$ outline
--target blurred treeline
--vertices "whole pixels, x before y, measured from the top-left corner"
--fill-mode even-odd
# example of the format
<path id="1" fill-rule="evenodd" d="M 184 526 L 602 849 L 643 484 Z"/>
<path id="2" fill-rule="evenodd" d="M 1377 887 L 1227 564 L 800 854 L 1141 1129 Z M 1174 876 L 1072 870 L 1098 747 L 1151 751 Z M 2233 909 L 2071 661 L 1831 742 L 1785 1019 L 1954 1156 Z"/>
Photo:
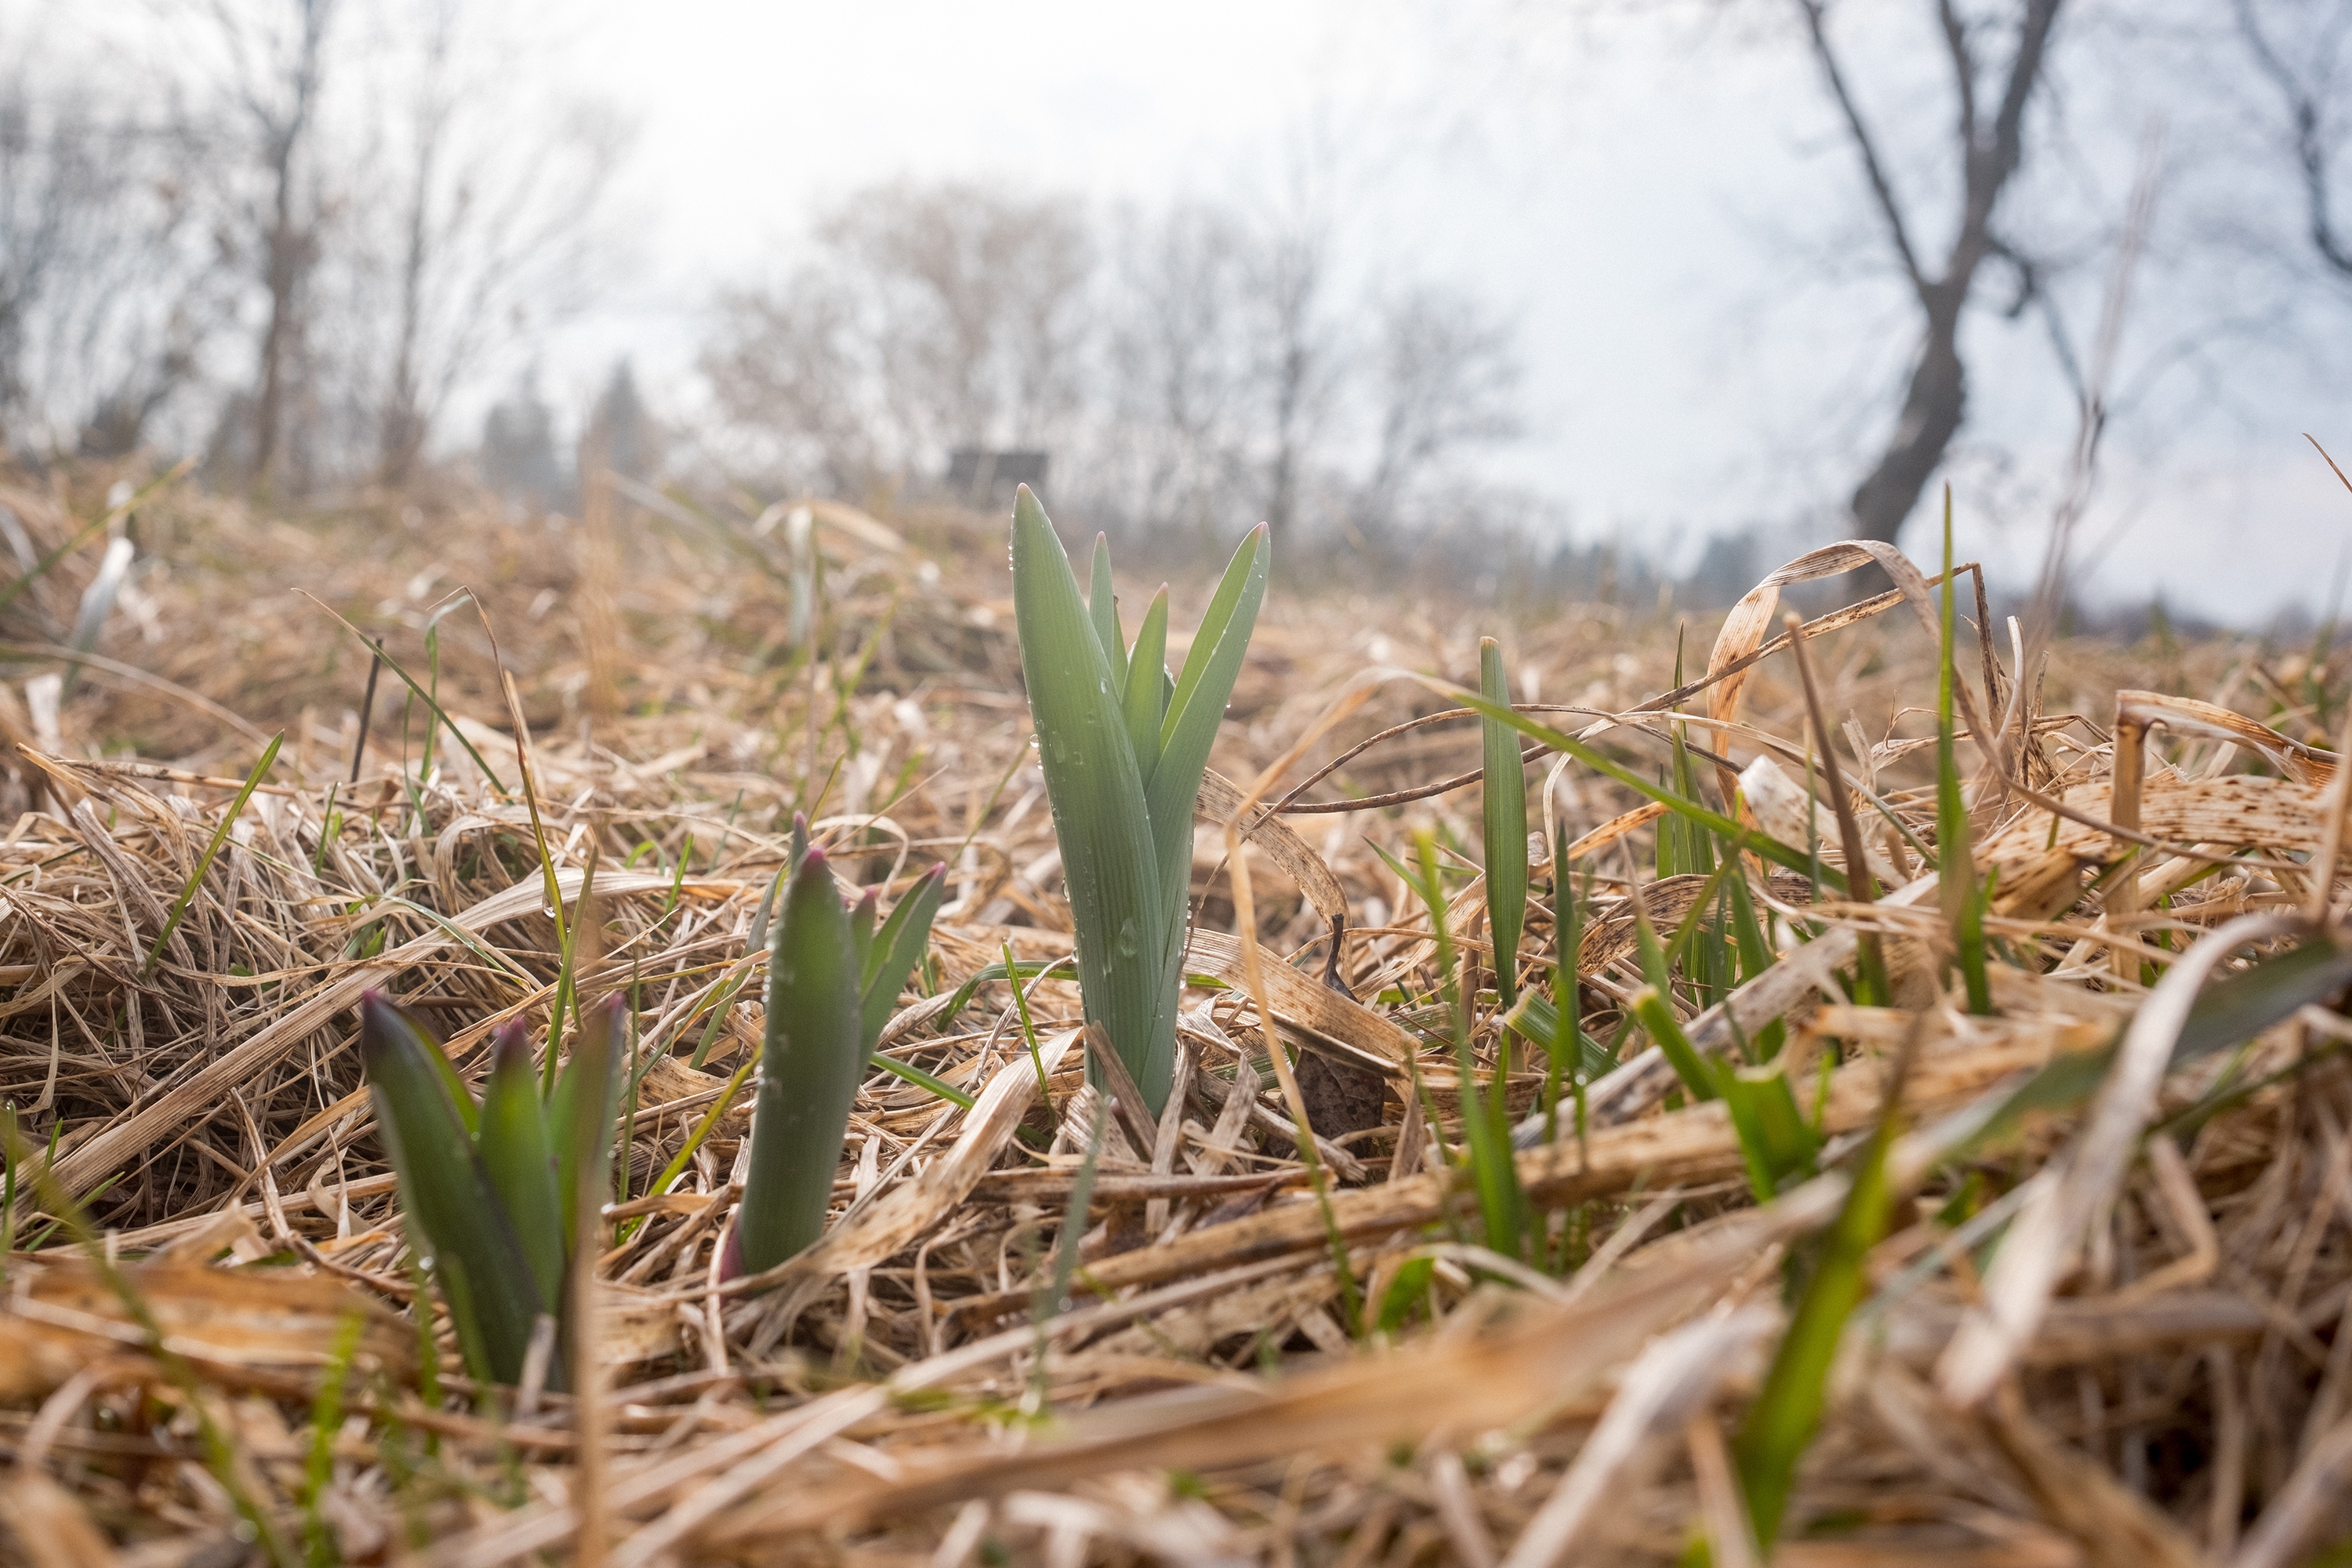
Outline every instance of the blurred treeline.
<path id="1" fill-rule="evenodd" d="M 459 395 L 514 368 L 553 327 L 591 302 L 616 258 L 607 198 L 629 134 L 611 108 L 539 89 L 508 59 L 516 43 L 456 0 L 368 8 L 335 0 L 196 0 L 131 11 L 17 6 L 0 16 L 0 439 L 19 458 L 121 456 L 142 448 L 201 456 L 209 480 L 291 500 L 362 485 L 404 486 L 447 440 L 440 424 Z"/>
<path id="2" fill-rule="evenodd" d="M 703 317 L 702 385 L 652 410 L 625 361 L 614 364 L 592 406 L 551 406 L 537 365 L 552 332 L 612 293 L 631 251 L 615 192 L 632 136 L 618 110 L 541 84 L 527 63 L 548 41 L 499 32 L 506 12 L 455 3 L 371 6 L 362 0 L 211 0 L 114 16 L 119 34 L 60 7 L 0 8 L 0 437 L 18 462 L 194 455 L 208 484 L 290 504 L 331 502 L 453 476 L 480 480 L 529 507 L 576 508 L 583 462 L 640 479 L 839 495 L 871 505 L 1004 499 L 940 489 L 951 450 L 1043 450 L 1056 510 L 1172 556 L 1247 518 L 1383 555 L 1445 528 L 1528 532 L 1538 501 L 1467 486 L 1462 458 L 1517 434 L 1519 369 L 1504 316 L 1461 289 L 1347 265 L 1312 199 L 1107 207 L 1001 184 L 891 183 L 826 203 L 772 276 L 718 290 Z"/>
<path id="3" fill-rule="evenodd" d="M 1109 210 L 1006 188 L 953 184 L 891 184 L 853 193 L 819 212 L 801 258 L 774 280 L 724 294 L 703 361 L 732 463 L 780 485 L 881 501 L 929 489 L 952 448 L 1043 450 L 1052 460 L 1046 494 L 1060 510 L 1150 547 L 1180 552 L 1262 517 L 1282 536 L 1340 542 L 1359 552 L 1386 553 L 1441 529 L 1515 529 L 1532 501 L 1469 484 L 1463 459 L 1517 434 L 1519 369 L 1508 321 L 1472 293 L 1426 281 L 1370 285 L 1338 257 L 1331 229 L 1307 203 L 1189 202 Z"/>
<path id="4" fill-rule="evenodd" d="M 1720 601 L 1802 543 L 1845 532 L 1895 539 L 1954 469 L 1997 496 L 2011 467 L 2042 476 L 2031 507 L 2062 538 L 2090 502 L 2103 436 L 2124 426 L 2160 441 L 2228 403 L 2226 365 L 2284 345 L 2319 358 L 2352 269 L 2345 232 L 2352 0 L 1910 0 L 1892 5 L 1761 0 L 1712 8 L 1740 26 L 1692 32 L 1693 60 L 1795 48 L 1817 80 L 1818 210 L 1790 216 L 1782 309 L 1822 311 L 1813 347 L 1866 345 L 1799 498 L 1761 500 L 1712 545 L 1661 529 L 1622 543 L 1570 545 L 1559 489 L 1505 484 L 1494 458 L 1528 423 L 1517 322 L 1507 303 L 1422 271 L 1412 228 L 1342 214 L 1312 166 L 1223 194 L 1097 203 L 1018 184 L 906 179 L 839 193 L 805 214 L 759 275 L 686 280 L 691 370 L 644 387 L 618 356 L 551 389 L 542 370 L 568 322 L 615 301 L 646 221 L 621 199 L 634 137 L 625 113 L 562 85 L 562 10 L 446 0 L 175 0 L 170 4 L 0 0 L 0 450 L 20 464 L 194 458 L 211 487 L 298 507 L 478 482 L 523 508 L 575 510 L 583 475 L 608 470 L 748 505 L 816 491 L 887 510 L 938 502 L 1000 506 L 1004 486 L 950 484 L 951 453 L 1045 457 L 1046 498 L 1066 527 L 1113 531 L 1129 563 L 1173 562 L 1261 517 L 1337 575 L 1505 597 L 1580 593 L 1651 602 L 1672 559 L 1685 595 Z M 1983 405 L 2043 382 L 2072 416 L 2032 425 L 2064 463 L 2015 464 Z M 1496 13 L 1498 39 L 1536 25 Z"/>

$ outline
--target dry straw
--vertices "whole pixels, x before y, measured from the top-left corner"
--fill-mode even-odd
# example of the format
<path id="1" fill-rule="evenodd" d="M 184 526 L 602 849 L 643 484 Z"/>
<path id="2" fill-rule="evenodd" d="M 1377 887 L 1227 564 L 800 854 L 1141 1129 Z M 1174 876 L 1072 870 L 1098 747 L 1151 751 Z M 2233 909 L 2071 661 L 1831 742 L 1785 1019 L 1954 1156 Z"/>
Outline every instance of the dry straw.
<path id="1" fill-rule="evenodd" d="M 2307 1563 L 2352 1528 L 2352 1103 L 2336 730 L 2352 687 L 2332 643 L 2292 658 L 2248 643 L 2057 644 L 2033 669 L 1944 571 L 1843 545 L 1776 571 L 1726 616 L 1702 670 L 1677 670 L 1674 626 L 1603 603 L 1503 623 L 1401 600 L 1372 612 L 1277 586 L 1202 729 L 1200 797 L 1147 827 L 1180 958 L 1139 1060 L 1085 986 L 1087 871 L 1026 743 L 1017 613 L 997 521 L 810 506 L 758 517 L 628 489 L 594 536 L 496 513 L 284 524 L 173 489 L 142 500 L 156 642 L 108 624 L 47 746 L 10 685 L 0 888 L 0 1072 L 14 1107 L 0 1336 L 0 1523 L 36 1557 L 226 1560 L 250 1540 L 322 1563 L 399 1555 L 453 1568 L 574 1552 L 623 1563 L 808 1560 L 1641 1563 Z M 422 1261 L 458 1259 L 389 1159 L 402 1114 L 369 1096 L 355 1006 L 371 987 L 400 999 L 424 1087 L 506 1117 L 606 1020 L 614 1106 L 611 1167 L 574 1200 L 568 1291 L 540 1237 L 516 1237 L 534 1292 L 583 1342 L 530 1332 L 488 1359 Z M 866 948 L 838 1084 L 772 1268 L 724 1268 L 801 1023 L 772 962 L 793 909 L 824 894 Z M 3 497 L 55 563 L 0 607 L 66 625 L 100 564 L 103 510 L 14 486 Z M 1147 614 L 1141 663 L 1223 659 L 1214 584 L 1198 583 Z M 367 648 L 327 617 L 257 609 L 249 561 L 381 638 L 394 670 L 358 747 Z M 1895 590 L 1775 637 L 1781 588 L 1875 563 Z M 506 646 L 440 609 L 467 584 Z M 1108 670 L 1107 571 L 1082 608 Z M 265 777 L 255 735 L 286 731 Z"/>

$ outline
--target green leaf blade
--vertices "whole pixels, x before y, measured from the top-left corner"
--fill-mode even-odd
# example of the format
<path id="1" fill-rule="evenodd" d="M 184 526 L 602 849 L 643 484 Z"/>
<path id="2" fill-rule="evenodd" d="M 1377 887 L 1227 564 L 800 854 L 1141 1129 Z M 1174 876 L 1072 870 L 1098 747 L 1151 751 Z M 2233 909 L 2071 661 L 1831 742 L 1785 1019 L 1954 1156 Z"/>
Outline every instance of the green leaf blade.
<path id="1" fill-rule="evenodd" d="M 532 1279 L 543 1301 L 560 1301 L 565 1248 L 556 1165 L 531 1058 L 528 1029 L 519 1018 L 501 1026 L 494 1037 L 492 1065 L 480 1110 L 477 1143 L 489 1184 L 505 1207 L 530 1263 Z"/>
<path id="2" fill-rule="evenodd" d="M 440 1055 L 417 1027 L 381 993 L 371 991 L 362 998 L 361 1057 L 379 1130 L 395 1169 L 405 1211 L 432 1256 L 476 1374 L 510 1384 L 520 1380 L 534 1323 L 544 1308 L 529 1259 L 440 1074 L 428 1058 Z"/>
<path id="3" fill-rule="evenodd" d="M 1507 1009 L 1517 998 L 1517 953 L 1525 921 L 1528 892 L 1528 855 L 1524 772 L 1514 731 L 1491 720 L 1481 720 L 1484 778 L 1482 808 L 1489 930 L 1495 949 L 1494 966 L 1500 1005 Z M 1489 700 L 1507 707 L 1510 699 L 1500 644 L 1489 637 L 1481 643 L 1481 694 Z"/>
<path id="4" fill-rule="evenodd" d="M 821 1235 L 865 1057 L 858 979 L 850 921 L 823 850 L 811 848 L 792 874 L 775 925 L 771 956 L 761 1087 L 754 1115 L 751 1164 L 736 1226 L 742 1265 L 748 1272 L 763 1272 L 805 1248 Z"/>
<path id="5" fill-rule="evenodd" d="M 625 1000 L 616 993 L 585 1010 L 547 1111 L 551 1141 L 554 1142 L 562 1232 L 568 1247 L 580 1232 L 580 1205 L 583 1195 L 597 1208 L 607 1200 L 611 1188 L 610 1166 L 621 1079 L 621 1057 L 627 1032 Z"/>
<path id="6" fill-rule="evenodd" d="M 1107 535 L 1098 531 L 1092 556 L 1088 600 L 1089 616 L 1111 674 L 1114 689 L 1124 689 L 1129 664 L 1126 643 L 1118 613 Z"/>
<path id="7" fill-rule="evenodd" d="M 1234 555 L 1191 646 L 1162 721 L 1159 763 L 1146 793 L 1162 883 L 1189 882 L 1192 808 L 1208 758 L 1243 662 L 1266 585 L 1272 551 L 1267 526 L 1262 522 L 1245 538 Z"/>
<path id="8" fill-rule="evenodd" d="M 1170 591 L 1164 584 L 1156 593 L 1146 612 L 1126 672 L 1122 706 L 1129 736 L 1137 758 L 1139 773 L 1148 791 L 1160 762 L 1160 736 L 1170 680 L 1165 672 L 1166 642 Z"/>
<path id="9" fill-rule="evenodd" d="M 1847 1321 L 1867 1289 L 1866 1255 L 1885 1236 L 1895 1195 L 1886 1167 L 1896 1128 L 1891 1106 L 1862 1152 L 1848 1195 L 1825 1240 L 1820 1259 L 1805 1288 L 1757 1400 L 1731 1447 L 1757 1538 L 1769 1553 L 1781 1523 L 1797 1468 L 1820 1426 L 1827 1396 L 1827 1384 Z"/>
<path id="10" fill-rule="evenodd" d="M 943 900 L 946 867 L 934 866 L 898 903 L 873 938 L 873 952 L 864 973 L 861 1009 L 862 1070 L 871 1055 L 908 979 L 922 958 L 936 914 Z"/>
<path id="11" fill-rule="evenodd" d="M 1163 883 L 1151 816 L 1106 657 L 1057 535 L 1025 486 L 1016 495 L 1012 548 L 1016 620 L 1023 668 L 1075 926 L 1081 989 L 1088 1022 L 1103 1025 L 1157 1114 L 1173 1075 L 1175 994 L 1169 968 L 1172 947 L 1181 940 L 1181 899 L 1189 883 L 1190 799 L 1181 822 L 1185 855 L 1172 889 Z M 1165 747 L 1159 776 L 1168 773 Z"/>

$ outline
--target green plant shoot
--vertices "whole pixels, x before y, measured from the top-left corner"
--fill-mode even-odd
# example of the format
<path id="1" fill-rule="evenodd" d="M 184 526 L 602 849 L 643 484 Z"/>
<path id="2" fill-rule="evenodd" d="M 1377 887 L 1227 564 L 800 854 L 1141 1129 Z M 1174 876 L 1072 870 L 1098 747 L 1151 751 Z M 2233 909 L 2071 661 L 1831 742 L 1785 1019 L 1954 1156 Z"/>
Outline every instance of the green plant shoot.
<path id="1" fill-rule="evenodd" d="M 1937 711 L 1937 858 L 1941 910 L 1953 933 L 1970 1013 L 1983 1016 L 1993 1012 L 1985 958 L 1984 900 L 1975 877 L 1970 844 L 1970 826 L 1958 769 L 1954 708 L 1955 662 L 1955 620 L 1952 505 L 1949 486 L 1945 487 Z"/>
<path id="2" fill-rule="evenodd" d="M 1499 1007 L 1507 1012 L 1517 1000 L 1517 952 L 1525 923 L 1528 889 L 1528 854 L 1524 773 L 1516 733 L 1504 724 L 1482 718 L 1484 853 L 1489 932 L 1494 947 L 1494 969 Z M 1481 641 L 1481 691 L 1488 700 L 1507 706 L 1510 699 L 1500 644 L 1492 637 Z"/>
<path id="3" fill-rule="evenodd" d="M 810 847 L 791 869 L 772 929 L 765 1028 L 750 1166 L 733 1237 L 730 1267 L 758 1274 L 782 1263 L 816 1240 L 824 1229 L 852 1104 L 894 1004 L 921 958 L 944 888 L 944 867 L 936 867 L 877 924 L 876 900 L 863 898 L 855 911 L 845 906 L 823 848 Z M 795 821 L 795 843 L 804 842 L 805 825 Z"/>
<path id="4" fill-rule="evenodd" d="M 1087 1020 L 1103 1025 L 1156 1118 L 1164 1105 L 1172 1079 L 1192 839 L 1192 811 L 1207 760 L 1263 601 L 1270 557 L 1268 531 L 1262 523 L 1237 548 L 1173 681 L 1164 668 L 1169 600 L 1165 588 L 1151 601 L 1134 645 L 1126 647 L 1111 591 L 1107 545 L 1098 544 L 1093 573 L 1093 604 L 1083 599 L 1066 552 L 1035 496 L 1024 486 L 1016 497 L 1012 534 L 1012 570 L 1023 668 L 1076 932 L 1080 987 Z"/>

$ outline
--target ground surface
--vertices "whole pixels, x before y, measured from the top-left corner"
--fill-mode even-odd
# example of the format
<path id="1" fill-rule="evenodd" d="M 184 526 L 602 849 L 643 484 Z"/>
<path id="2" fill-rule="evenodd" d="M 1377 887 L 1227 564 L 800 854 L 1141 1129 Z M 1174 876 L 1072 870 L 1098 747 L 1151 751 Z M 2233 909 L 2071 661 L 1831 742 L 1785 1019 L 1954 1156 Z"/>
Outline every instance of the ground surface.
<path id="1" fill-rule="evenodd" d="M 1719 1561 L 1754 1560 L 1742 1507 L 1776 1451 L 1801 1457 L 1773 1556 L 1785 1563 L 2304 1563 L 2335 1541 L 2352 1448 L 2352 1104 L 2333 938 L 2307 920 L 2336 885 L 2333 750 L 2344 672 L 2254 645 L 2058 646 L 2022 699 L 2007 627 L 1987 672 L 1964 580 L 1958 663 L 1973 885 L 1988 887 L 1986 1008 L 1973 1011 L 1937 874 L 1936 645 L 1912 603 L 1829 622 L 1808 645 L 1845 782 L 1863 790 L 1882 904 L 1747 859 L 1714 879 L 1625 785 L 1547 753 L 1528 764 L 1535 898 L 1518 973 L 1550 985 L 1553 828 L 1571 838 L 1588 1056 L 1548 1083 L 1546 1053 L 1499 1026 L 1483 881 L 1478 728 L 1458 718 L 1381 740 L 1291 804 L 1419 797 L 1255 823 L 1248 865 L 1270 1009 L 1324 1152 L 1319 1196 L 1245 976 L 1222 833 L 1204 823 L 1195 858 L 1196 937 L 1175 1109 L 1094 1139 L 1076 988 L 1051 973 L 1029 987 L 1034 1055 L 1002 980 L 940 1005 L 988 964 L 1067 954 L 1070 920 L 1020 687 L 1002 537 L 993 520 L 615 502 L 575 522 L 461 501 L 276 517 L 167 489 L 14 595 L 0 699 L 0 1089 L 15 1108 L 13 1242 L 0 1312 L 0 1518 L 32 1561 L 225 1563 L 257 1554 L 482 1565 L 551 1552 L 654 1561 L 1669 1562 L 1703 1539 Z M 605 955 L 583 984 L 631 998 L 636 1070 L 600 1279 L 603 1389 L 583 1396 L 474 1388 L 444 1332 L 420 1365 L 415 1270 L 353 1050 L 358 994 L 385 986 L 432 1024 L 469 1081 L 502 1018 L 545 1032 L 559 961 L 523 781 L 525 758 L 567 901 L 590 870 Z M 1448 706 L 1419 676 L 1475 681 L 1480 634 L 1502 637 L 1517 698 L 1635 770 L 1671 779 L 1672 731 L 1639 708 L 1780 631 L 1765 597 L 1733 617 L 1589 604 L 1505 619 L 1406 597 L 1329 597 L 1277 548 L 1274 594 L 1211 765 L 1276 801 L 1360 742 Z M 718 1280 L 750 1102 L 727 1094 L 762 1035 L 753 925 L 800 810 L 844 877 L 897 898 L 931 864 L 949 867 L 949 908 L 882 1048 L 978 1101 L 971 1110 L 880 1072 L 858 1099 L 828 1238 L 766 1291 Z M 1410 860 L 1416 828 L 1434 834 L 1451 952 L 1469 959 L 1475 1072 L 1531 1122 L 1517 1173 L 1538 1226 L 1499 1257 L 1462 1171 L 1461 1079 L 1430 914 L 1373 847 Z M 1743 1060 L 1750 1092 L 1789 1083 L 1810 1129 L 1801 1166 L 1757 1177 L 1755 1131 L 1679 1083 L 1625 1016 L 1644 984 L 1633 899 L 1674 948 L 1669 1005 L 1696 1049 Z M 1814 780 L 1795 667 L 1784 649 L 1683 700 L 1688 742 Z M 102 475 L 58 487 L 0 486 L 37 556 L 104 515 Z M 138 562 L 59 701 L 46 698 L 112 532 Z M 1830 803 L 1777 816 L 1759 796 L 1754 820 L 1844 868 Z M 2117 689 L 2153 731 L 2139 787 L 2111 788 Z M 279 759 L 195 876 L 263 742 L 283 731 Z M 1874 935 L 1889 981 L 1875 1006 L 1853 1003 L 1859 935 Z M 366 637 L 446 707 L 454 737 L 388 668 L 374 682 Z M 1766 945 L 1740 952 L 1730 878 L 1740 878 Z M 1847 1198 L 1853 1173 L 1890 1185 L 1878 1224 Z M 1067 1299 L 1045 1289 L 1071 1226 L 1081 1236 Z M 1769 1434 L 1818 1389 L 1818 1436 Z M 1207 568 L 1175 595 L 1180 634 L 1205 599 Z M 1719 810 L 1722 782 L 1700 763 L 1685 793 Z M 1325 983 L 1335 904 L 1348 918 L 1333 988 Z"/>

